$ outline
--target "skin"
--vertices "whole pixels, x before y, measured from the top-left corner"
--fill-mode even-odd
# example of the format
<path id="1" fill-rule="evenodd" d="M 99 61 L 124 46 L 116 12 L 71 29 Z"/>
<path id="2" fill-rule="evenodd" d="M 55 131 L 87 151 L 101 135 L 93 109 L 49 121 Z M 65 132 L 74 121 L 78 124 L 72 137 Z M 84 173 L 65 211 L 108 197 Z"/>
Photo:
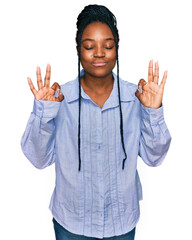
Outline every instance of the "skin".
<path id="1" fill-rule="evenodd" d="M 36 100 L 55 101 L 60 102 L 65 98 L 60 90 L 61 89 L 59 84 L 55 82 L 50 88 L 51 67 L 48 63 L 46 70 L 46 73 L 44 81 L 44 85 L 42 81 L 42 80 L 40 67 L 37 67 L 36 72 L 37 78 L 38 92 L 35 88 L 31 79 L 28 76 L 28 83 L 31 90 Z M 58 95 L 57 99 L 55 96 L 55 91 L 57 91 Z"/>
<path id="2" fill-rule="evenodd" d="M 81 78 L 81 84 L 84 90 L 96 104 L 102 108 L 105 102 L 108 98 L 113 88 L 114 79 L 113 78 L 112 71 L 115 66 L 116 62 L 116 56 L 115 43 L 113 35 L 110 29 L 106 24 L 100 22 L 96 22 L 88 25 L 85 29 L 82 36 L 81 43 L 81 63 L 84 69 L 85 73 L 84 77 Z M 104 63 L 104 66 L 98 66 L 97 63 Z"/>
<path id="3" fill-rule="evenodd" d="M 85 75 L 81 79 L 81 84 L 84 90 L 96 104 L 102 108 L 105 102 L 110 95 L 112 90 L 114 81 L 112 71 L 115 66 L 116 62 L 116 55 L 115 44 L 114 40 L 113 35 L 110 29 L 106 24 L 99 22 L 95 22 L 88 25 L 85 29 L 82 36 L 81 45 L 81 63 L 85 71 Z M 158 84 L 159 80 L 159 65 L 157 61 L 155 64 L 155 70 L 153 73 L 153 61 L 151 60 L 148 67 L 148 83 L 143 79 L 140 80 L 138 84 L 138 89 L 135 94 L 136 96 L 144 106 L 151 108 L 159 108 L 162 103 L 164 88 L 166 82 L 167 76 L 167 71 L 165 71 L 162 80 L 160 84 Z M 28 77 L 28 82 L 31 90 L 36 100 L 57 101 L 61 102 L 64 98 L 64 97 L 60 90 L 60 85 L 57 83 L 55 83 L 50 87 L 51 66 L 48 63 L 45 77 L 43 85 L 41 74 L 41 70 L 38 66 L 36 72 L 37 76 L 37 80 L 38 90 L 36 90 L 31 79 Z M 58 98 L 55 97 L 55 90 L 58 94 Z"/>
<path id="4" fill-rule="evenodd" d="M 162 103 L 164 88 L 166 82 L 167 76 L 167 71 L 165 71 L 161 82 L 158 86 L 159 78 L 159 65 L 157 61 L 155 64 L 155 70 L 153 74 L 153 60 L 150 60 L 148 70 L 148 81 L 147 83 L 144 79 L 140 79 L 139 83 L 138 84 L 138 89 L 135 94 L 143 105 L 150 108 L 154 108 L 156 109 L 160 107 Z M 141 92 L 142 89 L 142 94 Z"/>

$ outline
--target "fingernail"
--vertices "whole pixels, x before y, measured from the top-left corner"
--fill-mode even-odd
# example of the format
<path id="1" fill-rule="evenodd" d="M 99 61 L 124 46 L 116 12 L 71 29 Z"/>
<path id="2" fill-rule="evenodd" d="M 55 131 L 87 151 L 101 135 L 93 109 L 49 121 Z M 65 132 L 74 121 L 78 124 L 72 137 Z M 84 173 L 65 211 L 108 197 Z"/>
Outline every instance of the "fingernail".
<path id="1" fill-rule="evenodd" d="M 135 93 L 138 94 L 136 93 L 140 93 L 139 92 L 138 88 Z"/>

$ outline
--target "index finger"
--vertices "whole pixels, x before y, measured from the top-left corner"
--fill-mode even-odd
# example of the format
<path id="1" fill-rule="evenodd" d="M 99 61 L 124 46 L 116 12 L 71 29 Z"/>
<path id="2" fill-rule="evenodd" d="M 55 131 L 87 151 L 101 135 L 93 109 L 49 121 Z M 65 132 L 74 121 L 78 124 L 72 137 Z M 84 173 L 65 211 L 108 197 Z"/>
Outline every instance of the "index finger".
<path id="1" fill-rule="evenodd" d="M 153 60 L 150 60 L 148 70 L 148 82 L 152 82 L 153 80 Z"/>
<path id="2" fill-rule="evenodd" d="M 51 68 L 50 64 L 47 64 L 46 73 L 45 77 L 44 84 L 45 87 L 49 87 L 50 86 L 50 82 Z"/>

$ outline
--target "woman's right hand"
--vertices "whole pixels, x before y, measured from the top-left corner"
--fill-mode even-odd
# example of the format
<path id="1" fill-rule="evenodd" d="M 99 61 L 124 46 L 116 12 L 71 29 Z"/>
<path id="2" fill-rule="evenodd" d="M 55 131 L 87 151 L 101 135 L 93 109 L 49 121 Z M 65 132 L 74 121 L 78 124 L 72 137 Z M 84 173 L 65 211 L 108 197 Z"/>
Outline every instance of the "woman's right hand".
<path id="1" fill-rule="evenodd" d="M 37 74 L 37 78 L 38 92 L 35 88 L 31 79 L 28 76 L 28 83 L 33 94 L 36 100 L 54 101 L 61 102 L 64 98 L 64 97 L 62 93 L 60 90 L 61 88 L 59 84 L 55 82 L 50 88 L 50 79 L 51 71 L 51 67 L 48 63 L 46 70 L 46 73 L 44 81 L 44 86 L 42 80 L 40 67 L 37 67 L 36 74 Z M 55 91 L 57 91 L 58 95 L 58 97 L 55 97 Z"/>

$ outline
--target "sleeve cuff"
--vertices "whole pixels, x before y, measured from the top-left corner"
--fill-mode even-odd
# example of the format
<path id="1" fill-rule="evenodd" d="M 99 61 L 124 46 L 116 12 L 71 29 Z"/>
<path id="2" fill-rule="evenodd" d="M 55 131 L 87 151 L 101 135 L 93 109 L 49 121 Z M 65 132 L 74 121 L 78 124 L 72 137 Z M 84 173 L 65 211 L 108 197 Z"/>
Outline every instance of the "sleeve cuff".
<path id="1" fill-rule="evenodd" d="M 33 112 L 34 114 L 40 118 L 54 118 L 56 117 L 60 107 L 60 102 L 53 101 L 49 101 L 39 100 L 34 99 Z"/>
<path id="2" fill-rule="evenodd" d="M 152 124 L 153 125 L 157 124 L 159 122 L 164 119 L 163 106 L 163 104 L 157 109 L 145 107 L 142 103 L 141 105 L 141 114 L 142 118 L 146 120 Z"/>

